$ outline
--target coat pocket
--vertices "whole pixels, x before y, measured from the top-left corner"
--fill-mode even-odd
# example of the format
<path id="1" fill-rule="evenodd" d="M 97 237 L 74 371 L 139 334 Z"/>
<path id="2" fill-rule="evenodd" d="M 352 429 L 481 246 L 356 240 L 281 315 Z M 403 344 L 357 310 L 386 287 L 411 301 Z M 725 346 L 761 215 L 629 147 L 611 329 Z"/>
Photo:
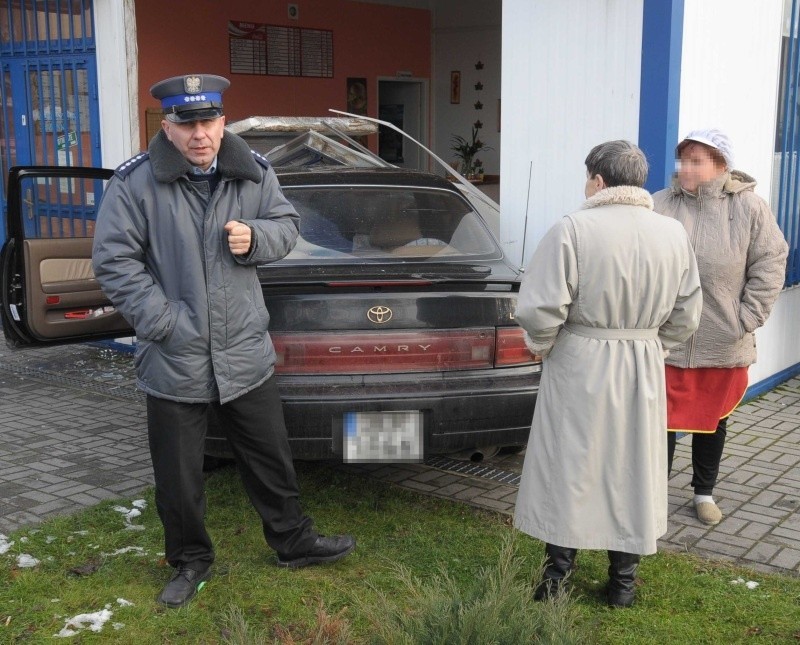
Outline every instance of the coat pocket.
<path id="1" fill-rule="evenodd" d="M 198 339 L 199 335 L 188 307 L 183 301 L 170 301 L 170 305 L 177 308 L 177 311 L 174 324 L 170 332 L 158 345 L 163 352 L 173 355 L 180 354 L 189 351 L 193 343 Z"/>
<path id="2" fill-rule="evenodd" d="M 251 289 L 251 301 L 256 314 L 256 318 L 260 326 L 260 329 L 267 330 L 269 323 L 269 315 L 265 305 L 263 295 L 260 284 L 256 278 Z"/>
<path id="3" fill-rule="evenodd" d="M 709 343 L 715 347 L 722 348 L 738 343 L 743 337 L 742 325 L 739 319 L 739 305 L 738 300 L 726 294 L 719 294 L 718 298 L 714 299 L 710 297 L 705 300 L 703 312 L 698 333 L 698 338 L 702 338 L 704 343 Z"/>
<path id="4" fill-rule="evenodd" d="M 747 333 L 741 320 L 740 312 L 741 310 L 741 301 L 737 299 L 733 299 L 732 303 L 733 307 L 734 315 L 734 328 L 735 326 L 737 340 L 741 340 Z"/>

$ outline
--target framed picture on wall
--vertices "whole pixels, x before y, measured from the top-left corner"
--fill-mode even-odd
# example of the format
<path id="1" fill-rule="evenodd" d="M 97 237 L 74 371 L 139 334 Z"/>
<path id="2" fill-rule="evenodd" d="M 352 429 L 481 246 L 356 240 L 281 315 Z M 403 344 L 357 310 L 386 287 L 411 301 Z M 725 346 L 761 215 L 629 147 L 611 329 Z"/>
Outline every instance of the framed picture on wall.
<path id="1" fill-rule="evenodd" d="M 367 79 L 364 77 L 348 77 L 346 80 L 346 111 L 354 114 L 363 115 L 367 115 Z M 353 138 L 361 145 L 366 147 L 368 144 L 368 139 L 366 135 L 360 135 Z"/>
<path id="2" fill-rule="evenodd" d="M 450 104 L 460 104 L 461 84 L 461 71 L 455 70 L 451 71 L 450 96 Z"/>
<path id="3" fill-rule="evenodd" d="M 348 77 L 346 81 L 346 95 L 347 111 L 356 114 L 363 115 L 367 115 L 367 79 L 360 77 Z"/>

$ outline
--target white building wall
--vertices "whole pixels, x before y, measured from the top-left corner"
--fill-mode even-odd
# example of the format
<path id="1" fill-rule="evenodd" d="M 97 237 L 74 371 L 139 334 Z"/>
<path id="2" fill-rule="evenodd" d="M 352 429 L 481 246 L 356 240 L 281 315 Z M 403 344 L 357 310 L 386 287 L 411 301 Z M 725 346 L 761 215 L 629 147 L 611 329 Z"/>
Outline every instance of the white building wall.
<path id="1" fill-rule="evenodd" d="M 679 137 L 696 128 L 717 127 L 727 133 L 734 146 L 736 166 L 757 179 L 757 193 L 769 201 L 774 154 L 781 44 L 783 0 L 685 0 L 680 96 Z"/>
<path id="2" fill-rule="evenodd" d="M 765 326 L 756 332 L 757 350 L 757 362 L 749 369 L 749 379 L 751 384 L 756 384 L 800 363 L 800 341 L 798 341 L 798 321 L 800 321 L 800 286 L 795 286 L 783 292 L 776 303 L 772 313 Z"/>
<path id="3" fill-rule="evenodd" d="M 718 127 L 728 134 L 734 146 L 735 165 L 758 180 L 756 192 L 770 202 L 775 164 L 775 134 L 780 70 L 783 0 L 685 0 L 679 128 L 680 136 L 695 128 Z M 800 318 L 800 288 L 793 288 L 782 293 L 767 324 L 757 332 L 758 362 L 750 368 L 750 383 L 754 384 L 800 362 L 800 343 L 797 336 L 797 322 Z M 771 203 L 774 211 L 778 204 Z"/>
<path id="4" fill-rule="evenodd" d="M 502 210 L 500 238 L 508 257 L 515 263 L 523 262 L 523 242 L 527 215 L 527 239 L 524 245 L 524 261 L 528 260 L 541 237 L 561 216 L 578 208 L 584 199 L 585 171 L 584 159 L 592 146 L 607 140 L 623 138 L 636 142 L 638 137 L 643 1 L 639 0 L 504 0 L 502 10 L 502 101 L 501 200 Z"/>

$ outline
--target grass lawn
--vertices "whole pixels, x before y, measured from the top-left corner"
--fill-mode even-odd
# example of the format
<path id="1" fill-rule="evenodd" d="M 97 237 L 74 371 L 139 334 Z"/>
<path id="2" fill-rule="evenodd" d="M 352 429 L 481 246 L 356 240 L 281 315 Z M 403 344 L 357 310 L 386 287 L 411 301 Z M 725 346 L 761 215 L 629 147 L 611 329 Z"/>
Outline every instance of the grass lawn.
<path id="1" fill-rule="evenodd" d="M 6 536 L 13 544 L 0 558 L 0 643 L 51 643 L 72 616 L 101 611 L 107 604 L 112 615 L 97 633 L 84 628 L 71 638 L 72 642 L 155 643 L 374 643 L 379 625 L 389 626 L 425 611 L 425 601 L 456 616 L 464 613 L 453 597 L 480 604 L 480 593 L 496 593 L 495 582 L 483 574 L 496 567 L 504 544 L 511 545 L 522 571 L 509 574 L 522 586 L 499 591 L 509 596 L 521 591 L 518 608 L 530 614 L 559 610 L 571 634 L 551 634 L 545 642 L 648 643 L 800 643 L 800 577 L 770 576 L 667 552 L 643 559 L 637 604 L 630 610 L 607 609 L 601 596 L 608 563 L 604 552 L 580 552 L 571 601 L 560 607 L 529 603 L 528 596 L 543 555 L 542 544 L 514 532 L 507 518 L 347 474 L 319 464 L 298 463 L 303 505 L 323 533 L 351 532 L 358 538 L 357 552 L 336 565 L 289 571 L 274 567 L 274 555 L 264 543 L 258 519 L 247 502 L 234 469 L 223 469 L 210 475 L 207 486 L 209 502 L 208 526 L 217 550 L 215 576 L 188 607 L 178 610 L 161 609 L 153 600 L 171 573 L 162 558 L 162 534 L 151 491 L 142 496 L 147 506 L 129 522 L 144 529 L 126 528 L 125 515 L 114 507 L 133 508 L 132 499 L 120 500 Z M 31 568 L 17 566 L 22 553 L 40 561 Z M 426 591 L 418 594 L 403 581 L 403 571 Z M 760 583 L 753 589 L 731 582 L 740 578 Z M 500 626 L 510 610 L 505 606 L 495 618 Z M 492 616 L 491 607 L 483 607 L 479 616 Z M 501 643 L 522 642 L 505 636 Z"/>

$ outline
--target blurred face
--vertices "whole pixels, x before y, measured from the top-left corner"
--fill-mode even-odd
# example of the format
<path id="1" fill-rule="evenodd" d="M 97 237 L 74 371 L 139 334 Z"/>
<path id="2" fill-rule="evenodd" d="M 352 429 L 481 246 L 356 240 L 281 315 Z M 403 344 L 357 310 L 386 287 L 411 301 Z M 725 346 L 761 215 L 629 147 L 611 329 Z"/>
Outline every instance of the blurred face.
<path id="1" fill-rule="evenodd" d="M 680 154 L 678 174 L 679 183 L 684 190 L 693 193 L 697 192 L 699 186 L 718 177 L 724 173 L 726 169 L 724 164 L 720 164 L 715 160 L 707 146 L 699 143 L 690 143 L 684 147 Z"/>
<path id="2" fill-rule="evenodd" d="M 224 133 L 225 116 L 215 118 L 182 123 L 177 123 L 162 119 L 161 125 L 168 139 L 181 153 L 189 163 L 204 170 L 209 168 L 219 150 Z"/>

